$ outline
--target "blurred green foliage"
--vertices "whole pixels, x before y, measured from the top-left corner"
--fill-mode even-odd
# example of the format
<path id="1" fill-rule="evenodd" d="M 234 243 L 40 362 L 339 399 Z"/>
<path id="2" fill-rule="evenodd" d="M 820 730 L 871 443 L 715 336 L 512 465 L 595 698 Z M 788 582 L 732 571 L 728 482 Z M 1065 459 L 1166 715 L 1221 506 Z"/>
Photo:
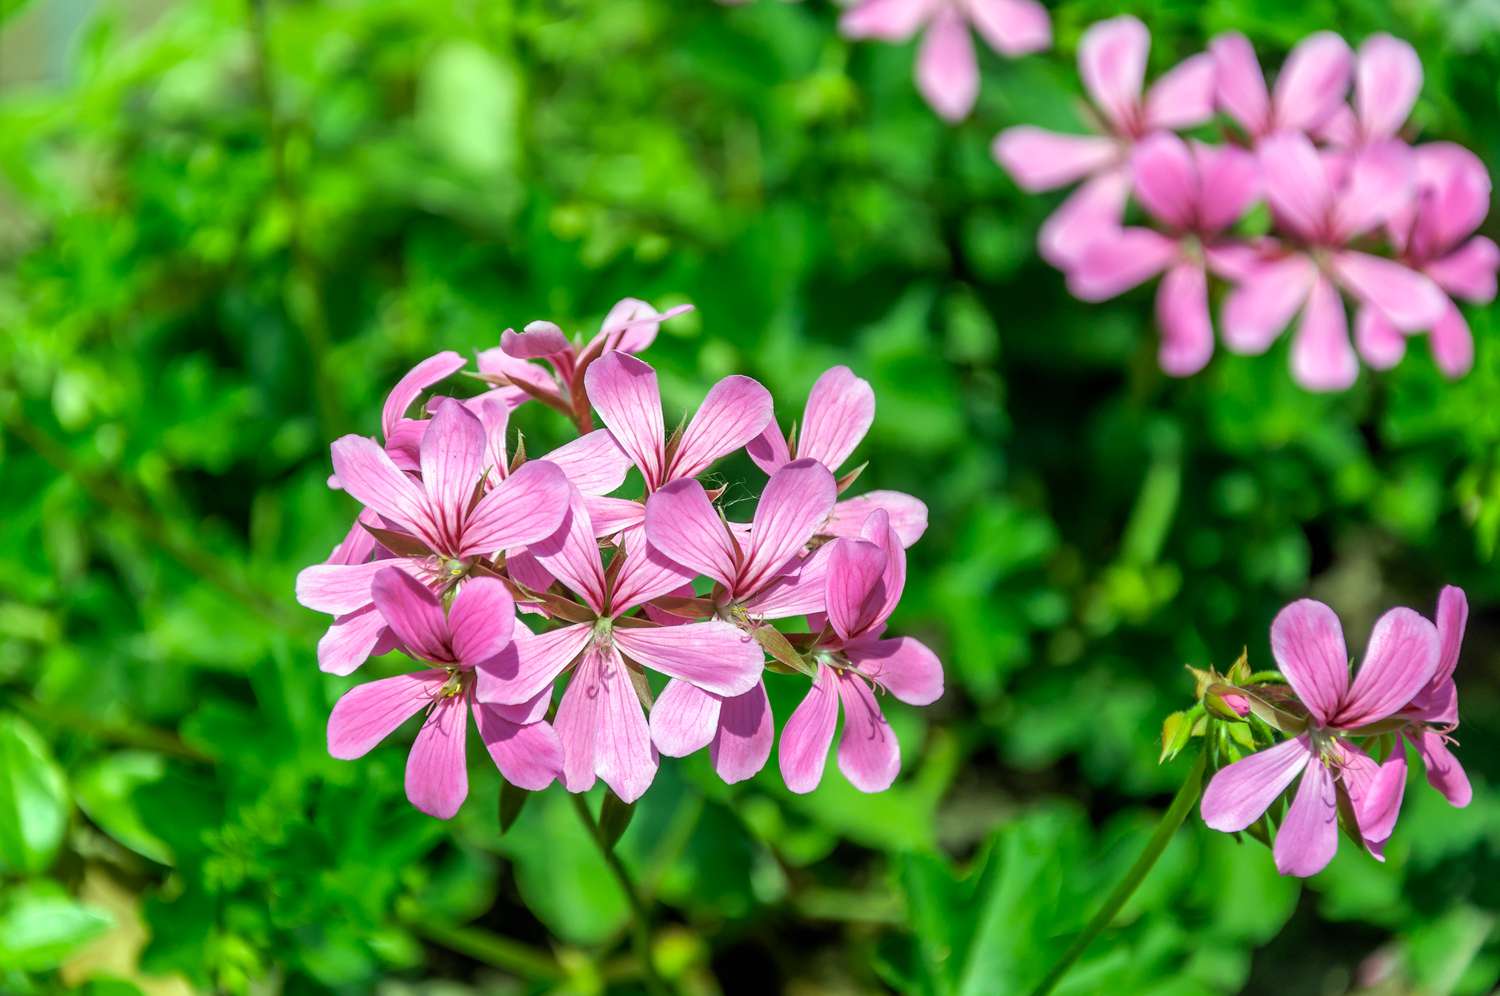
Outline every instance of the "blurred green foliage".
<path id="1" fill-rule="evenodd" d="M 823 368 L 845 362 L 874 383 L 880 405 L 862 485 L 916 492 L 933 511 L 896 624 L 939 649 L 951 678 L 938 707 L 889 710 L 906 758 L 904 779 L 886 795 L 862 796 L 833 774 L 813 796 L 792 797 L 771 770 L 741 787 L 718 784 L 702 756 L 665 765 L 619 845 L 626 863 L 658 903 L 657 966 L 681 991 L 1007 993 L 1037 981 L 1138 851 L 1187 760 L 1157 767 L 1159 721 L 1192 694 L 1182 663 L 1268 662 L 1267 625 L 1281 603 L 1310 592 L 1337 606 L 1357 647 L 1376 613 L 1397 602 L 1429 611 L 1442 582 L 1466 586 L 1475 609 L 1459 678 L 1474 805 L 1455 812 L 1417 781 L 1383 866 L 1348 848 L 1308 887 L 1276 878 L 1268 853 L 1188 823 L 1149 882 L 1063 986 L 1063 993 L 1485 992 L 1500 979 L 1500 655 L 1494 648 L 1500 591 L 1500 353 L 1494 311 L 1474 312 L 1476 370 L 1458 385 L 1442 381 L 1419 343 L 1404 366 L 1334 398 L 1303 394 L 1287 377 L 1285 355 L 1216 358 L 1204 375 L 1179 383 L 1158 372 L 1148 295 L 1082 306 L 1033 254 L 1034 230 L 1056 199 L 1021 195 L 986 153 L 1000 126 L 1077 120 L 1072 47 L 1088 22 L 1129 8 L 1151 24 L 1158 71 L 1230 27 L 1248 32 L 1270 62 L 1310 30 L 1395 31 L 1418 45 L 1428 74 L 1417 123 L 1500 164 L 1500 10 L 1491 1 L 1071 0 L 1053 6 L 1060 52 L 1010 63 L 983 52 L 984 90 L 974 119 L 945 128 L 914 94 L 911 47 L 842 42 L 829 3 L 509 0 L 478 3 L 209 0 L 122 11 L 46 1 L 0 7 L 0 424 L 0 991 L 124 993 L 632 991 L 641 983 L 624 942 L 629 907 L 557 788 L 535 798 L 503 838 L 496 829 L 498 775 L 476 757 L 473 795 L 452 825 L 428 819 L 403 801 L 398 745 L 350 765 L 326 756 L 325 715 L 350 680 L 320 675 L 312 652 L 324 620 L 293 603 L 292 577 L 341 537 L 354 507 L 326 486 L 328 441 L 344 431 L 375 432 L 382 395 L 406 367 L 432 351 L 494 346 L 501 329 L 544 316 L 587 331 L 619 296 L 698 305 L 652 348 L 670 408 L 694 405 L 712 379 L 739 370 L 762 379 L 788 422 Z M 563 437 L 558 419 L 533 405 L 520 418 L 539 446 Z M 27 83 L 3 69 L 58 53 L 57 64 Z M 721 469 L 741 495 L 760 479 L 742 459 Z M 771 687 L 781 717 L 797 697 L 790 680 Z"/>

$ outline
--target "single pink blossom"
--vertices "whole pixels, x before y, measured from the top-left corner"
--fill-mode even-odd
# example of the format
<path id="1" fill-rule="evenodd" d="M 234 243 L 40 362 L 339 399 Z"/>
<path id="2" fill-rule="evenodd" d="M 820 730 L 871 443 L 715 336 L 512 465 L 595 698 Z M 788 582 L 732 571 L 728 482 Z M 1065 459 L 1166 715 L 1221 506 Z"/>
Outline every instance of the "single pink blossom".
<path id="1" fill-rule="evenodd" d="M 446 615 L 435 593 L 400 569 L 385 567 L 370 584 L 375 605 L 408 654 L 438 666 L 432 669 L 361 684 L 343 695 L 334 707 L 328 722 L 328 749 L 334 757 L 347 760 L 361 757 L 419 711 L 427 713 L 409 755 L 405 780 L 407 798 L 420 810 L 441 819 L 453 817 L 469 791 L 465 755 L 466 710 L 471 713 L 492 759 L 508 781 L 524 789 L 541 790 L 562 773 L 563 755 L 559 737 L 545 719 L 552 689 L 543 687 L 529 701 L 512 705 L 481 704 L 474 697 L 475 672 L 509 647 L 516 625 L 513 601 L 500 580 L 482 577 L 464 582 Z"/>
<path id="2" fill-rule="evenodd" d="M 783 727 L 778 761 L 787 787 L 798 794 L 813 791 L 820 783 L 842 703 L 845 723 L 838 750 L 838 767 L 854 786 L 864 792 L 881 792 L 892 784 L 900 768 L 899 746 L 872 691 L 881 688 L 907 704 L 928 705 L 943 695 L 943 667 L 933 651 L 911 637 L 882 638 L 886 623 L 904 591 L 905 551 L 884 510 L 876 510 L 867 520 L 861 538 L 834 539 L 828 553 L 825 634 L 810 651 L 818 670 L 811 689 Z"/>
<path id="3" fill-rule="evenodd" d="M 769 620 L 824 612 L 827 556 L 802 557 L 803 551 L 833 510 L 837 491 L 833 475 L 819 461 L 804 457 L 775 470 L 765 488 L 748 528 L 733 529 L 718 513 L 698 480 L 678 480 L 657 491 L 647 502 L 645 530 L 649 545 L 677 564 L 715 581 L 713 596 L 721 619 L 748 627 Z M 762 681 L 740 696 L 726 697 L 674 678 L 655 702 L 650 715 L 650 732 L 657 749 L 670 756 L 685 756 L 708 745 L 715 768 L 727 783 L 737 782 L 758 773 L 770 755 L 773 737 L 772 714 Z"/>
<path id="4" fill-rule="evenodd" d="M 1410 43 L 1384 33 L 1371 36 L 1361 45 L 1355 62 L 1353 107 L 1340 101 L 1333 113 L 1316 130 L 1317 136 L 1337 147 L 1353 149 L 1394 138 L 1405 124 L 1421 90 L 1424 75 L 1420 59 Z"/>
<path id="5" fill-rule="evenodd" d="M 1080 75 L 1098 113 L 1099 135 L 1060 134 L 1031 126 L 1017 126 L 1002 131 L 993 144 L 993 155 L 1023 189 L 1037 193 L 1086 180 L 1044 224 L 1038 238 L 1041 255 L 1064 271 L 1076 263 L 1092 240 L 1119 225 L 1130 188 L 1128 161 L 1133 144 L 1156 132 L 1198 126 L 1211 118 L 1214 111 L 1214 61 L 1206 52 L 1189 58 L 1164 75 L 1142 96 L 1150 41 L 1149 29 L 1137 19 L 1128 15 L 1097 22 L 1084 33 L 1079 50 Z"/>
<path id="6" fill-rule="evenodd" d="M 1228 765 L 1213 776 L 1202 798 L 1201 813 L 1208 826 L 1226 832 L 1240 832 L 1256 821 L 1301 773 L 1301 783 L 1277 834 L 1273 849 L 1276 864 L 1281 873 L 1307 877 L 1327 866 L 1337 847 L 1340 790 L 1347 795 L 1365 843 L 1377 857 L 1395 822 L 1401 800 L 1391 768 L 1379 765 L 1344 736 L 1397 715 L 1431 680 L 1439 664 L 1440 640 L 1435 625 L 1406 607 L 1390 610 L 1375 623 L 1363 661 L 1352 684 L 1349 679 L 1349 659 L 1339 619 L 1327 605 L 1305 598 L 1284 608 L 1271 627 L 1271 647 L 1277 665 L 1308 712 L 1308 727 L 1300 735 Z"/>
<path id="7" fill-rule="evenodd" d="M 1349 84 L 1353 56 L 1347 43 L 1335 33 L 1324 31 L 1306 37 L 1291 51 L 1278 76 L 1273 94 L 1268 93 L 1264 77 L 1250 42 L 1242 34 L 1228 33 L 1211 40 L 1210 51 L 1216 65 L 1217 103 L 1255 142 L 1283 132 L 1313 133 L 1342 111 Z"/>
<path id="8" fill-rule="evenodd" d="M 479 673 L 478 697 L 483 702 L 518 704 L 529 702 L 571 667 L 573 674 L 553 720 L 564 749 L 563 784 L 572 792 L 586 791 L 600 778 L 625 802 L 637 800 L 655 778 L 657 756 L 632 674 L 648 668 L 728 699 L 750 692 L 759 681 L 764 658 L 757 643 L 733 625 L 715 620 L 676 626 L 658 626 L 625 614 L 651 599 L 680 588 L 692 575 L 641 541 L 620 550 L 606 572 L 583 498 L 576 493 L 566 506 L 569 518 L 557 535 L 529 547 L 545 569 L 576 595 L 589 619 L 534 636 L 518 633 L 512 647 Z"/>
<path id="9" fill-rule="evenodd" d="M 874 421 L 876 398 L 869 382 L 855 375 L 846 365 L 832 367 L 819 376 L 808 396 L 801 423 L 793 428 L 790 440 L 782 434 L 773 417 L 761 435 L 746 446 L 747 455 L 768 475 L 796 459 L 812 457 L 835 475 L 864 438 Z M 822 531 L 830 535 L 858 536 L 865 520 L 875 508 L 885 508 L 904 546 L 910 547 L 920 539 L 928 526 L 927 506 L 915 497 L 897 491 L 877 490 L 837 503 Z"/>
<path id="10" fill-rule="evenodd" d="M 950 123 L 964 119 L 970 113 L 979 93 L 979 70 L 969 31 L 971 26 L 995 52 L 1011 57 L 1047 49 L 1051 43 L 1051 25 L 1046 9 L 1035 0 L 861 0 L 841 15 L 840 30 L 848 38 L 904 42 L 926 25 L 915 68 L 917 88 L 933 111 Z"/>
<path id="11" fill-rule="evenodd" d="M 1439 287 L 1427 276 L 1399 262 L 1348 248 L 1351 242 L 1397 215 L 1412 194 L 1413 164 L 1409 148 L 1395 141 L 1372 144 L 1346 160 L 1320 155 L 1305 135 L 1284 132 L 1265 139 L 1258 148 L 1265 193 L 1279 226 L 1299 241 L 1296 246 L 1273 246 L 1264 259 L 1251 266 L 1226 301 L 1220 321 L 1226 346 L 1241 353 L 1264 353 L 1300 309 L 1302 317 L 1291 347 L 1292 376 L 1308 390 L 1343 390 L 1354 384 L 1360 366 L 1350 340 L 1340 288 L 1399 328 L 1408 331 L 1428 328 L 1441 317 L 1448 302 Z"/>
<path id="12" fill-rule="evenodd" d="M 1230 277 L 1241 275 L 1253 251 L 1244 241 L 1226 237 L 1224 231 L 1238 220 L 1259 195 L 1259 169 L 1253 154 L 1237 147 L 1187 143 L 1174 134 L 1162 132 L 1138 142 L 1130 159 L 1136 198 L 1165 231 L 1139 227 L 1121 227 L 1093 242 L 1069 275 L 1069 288 L 1084 301 L 1110 298 L 1165 272 L 1156 295 L 1156 314 L 1162 337 L 1158 360 L 1164 372 L 1185 377 L 1201 370 L 1212 356 L 1214 338 L 1208 299 L 1208 272 Z"/>

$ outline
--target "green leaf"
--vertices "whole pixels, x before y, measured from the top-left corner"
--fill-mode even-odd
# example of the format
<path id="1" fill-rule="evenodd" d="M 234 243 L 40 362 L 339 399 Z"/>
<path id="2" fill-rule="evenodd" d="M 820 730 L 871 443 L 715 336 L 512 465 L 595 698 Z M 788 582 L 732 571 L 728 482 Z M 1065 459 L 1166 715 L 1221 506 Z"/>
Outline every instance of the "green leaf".
<path id="1" fill-rule="evenodd" d="M 519 817 L 521 812 L 533 793 L 502 780 L 499 792 L 499 806 L 498 819 L 500 831 L 503 834 L 509 831 Z"/>
<path id="2" fill-rule="evenodd" d="M 69 814 L 66 779 L 40 735 L 25 721 L 16 716 L 0 716 L 0 871 L 31 873 L 42 871 L 50 865 L 63 838 Z"/>
<path id="3" fill-rule="evenodd" d="M 121 844 L 145 857 L 163 864 L 172 864 L 171 849 L 148 825 L 142 816 L 136 796 L 138 789 L 161 782 L 166 773 L 166 760 L 160 755 L 138 751 L 124 751 L 109 756 L 89 766 L 74 779 L 74 791 L 80 807 L 90 819 Z"/>
<path id="4" fill-rule="evenodd" d="M 107 930 L 113 924 L 109 916 L 75 901 L 56 883 L 49 880 L 36 880 L 8 889 L 0 904 L 0 965 L 17 968 L 23 971 L 45 971 L 55 968 L 83 944 Z"/>
<path id="5" fill-rule="evenodd" d="M 612 849 L 622 836 L 632 820 L 635 810 L 634 804 L 623 802 L 613 791 L 606 788 L 599 818 L 600 829 L 605 845 Z"/>

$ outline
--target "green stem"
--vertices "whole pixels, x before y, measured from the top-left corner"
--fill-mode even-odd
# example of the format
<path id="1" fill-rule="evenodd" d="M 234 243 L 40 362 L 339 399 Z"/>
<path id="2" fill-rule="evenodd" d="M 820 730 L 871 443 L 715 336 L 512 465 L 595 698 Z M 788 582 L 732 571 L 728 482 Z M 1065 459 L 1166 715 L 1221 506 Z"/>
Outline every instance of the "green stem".
<path id="1" fill-rule="evenodd" d="M 430 922 L 411 918 L 406 925 L 424 939 L 448 949 L 468 956 L 489 965 L 531 980 L 559 981 L 565 978 L 565 973 L 557 961 L 544 952 L 526 945 L 478 928 Z"/>
<path id="2" fill-rule="evenodd" d="M 578 816 L 625 895 L 633 913 L 631 926 L 632 942 L 636 957 L 640 963 L 643 981 L 653 996 L 666 996 L 669 990 L 656 971 L 651 957 L 650 912 L 631 876 L 613 849 L 605 839 L 599 823 L 590 810 L 583 794 L 569 793 L 569 797 Z"/>
<path id="3" fill-rule="evenodd" d="M 1105 930 L 1147 876 L 1169 844 L 1200 795 L 1206 764 L 1206 751 L 1200 751 L 1195 764 L 1154 831 L 1144 851 L 1109 895 L 1104 904 L 1032 993 L 1032 996 L 1045 996 L 1053 990 L 1097 936 Z"/>

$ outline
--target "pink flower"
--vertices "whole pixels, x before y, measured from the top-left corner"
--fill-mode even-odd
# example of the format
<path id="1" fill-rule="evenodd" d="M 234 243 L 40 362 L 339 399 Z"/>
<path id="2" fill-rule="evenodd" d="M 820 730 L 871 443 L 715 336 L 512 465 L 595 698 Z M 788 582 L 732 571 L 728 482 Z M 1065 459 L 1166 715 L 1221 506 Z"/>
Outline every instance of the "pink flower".
<path id="1" fill-rule="evenodd" d="M 1227 299 L 1221 319 L 1225 344 L 1239 352 L 1260 353 L 1267 349 L 1299 309 L 1303 315 L 1292 345 L 1293 378 L 1310 390 L 1342 390 L 1354 384 L 1359 363 L 1350 342 L 1340 287 L 1398 328 L 1409 331 L 1429 327 L 1442 316 L 1447 300 L 1432 279 L 1402 264 L 1348 248 L 1349 243 L 1397 215 L 1412 193 L 1412 161 L 1409 149 L 1395 141 L 1366 146 L 1345 163 L 1334 156 L 1321 156 L 1304 135 L 1284 133 L 1266 138 L 1258 149 L 1265 191 L 1278 224 L 1302 243 L 1298 248 L 1275 252 L 1251 267 Z"/>
<path id="2" fill-rule="evenodd" d="M 714 595 L 720 617 L 749 628 L 765 620 L 820 613 L 824 610 L 826 555 L 801 559 L 805 548 L 833 509 L 837 487 L 831 473 L 818 461 L 805 457 L 781 467 L 769 478 L 748 530 L 731 528 L 718 514 L 700 483 L 691 479 L 676 481 L 657 491 L 647 502 L 645 529 L 650 546 L 674 562 L 715 581 Z M 768 759 L 773 741 L 772 714 L 762 681 L 748 692 L 727 698 L 674 678 L 657 700 L 650 714 L 651 739 L 663 754 L 682 757 L 709 745 L 715 769 L 731 784 L 756 774 Z"/>
<path id="3" fill-rule="evenodd" d="M 581 621 L 535 636 L 518 633 L 512 649 L 479 673 L 479 701 L 514 705 L 531 701 L 571 667 L 574 672 L 553 720 L 564 749 L 563 782 L 570 792 L 586 791 L 600 777 L 625 802 L 635 801 L 653 781 L 658 761 L 635 680 L 644 687 L 644 669 L 651 669 L 727 699 L 752 691 L 759 680 L 764 658 L 757 644 L 734 626 L 717 620 L 677 626 L 657 626 L 625 614 L 653 598 L 677 589 L 692 577 L 641 541 L 618 552 L 606 572 L 583 498 L 574 493 L 564 530 L 529 548 L 546 570 L 578 596 Z"/>
<path id="4" fill-rule="evenodd" d="M 842 15 L 839 28 L 845 36 L 856 39 L 873 38 L 902 43 L 926 25 L 916 65 L 916 86 L 935 113 L 951 123 L 968 116 L 979 93 L 979 71 L 968 27 L 972 26 L 995 52 L 1012 57 L 1046 49 L 1051 43 L 1050 21 L 1046 9 L 1035 0 L 862 0 Z"/>
<path id="5" fill-rule="evenodd" d="M 1174 376 L 1187 376 L 1204 368 L 1213 352 L 1213 332 L 1208 303 L 1208 271 L 1231 277 L 1242 272 L 1251 248 L 1244 243 L 1224 238 L 1222 232 L 1241 217 L 1259 193 L 1259 170 L 1253 154 L 1232 146 L 1189 145 L 1172 133 L 1159 133 L 1138 143 L 1130 159 L 1136 195 L 1148 213 L 1165 227 L 1165 232 L 1139 227 L 1119 228 L 1093 242 L 1069 275 L 1070 290 L 1083 300 L 1101 300 L 1114 296 L 1166 271 L 1156 296 L 1156 316 L 1163 335 L 1158 357 L 1163 370 Z"/>
<path id="6" fill-rule="evenodd" d="M 800 428 L 795 425 L 790 439 L 783 436 L 773 418 L 762 434 L 745 447 L 749 456 L 767 475 L 798 458 L 812 457 L 835 475 L 863 439 L 875 419 L 875 395 L 868 381 L 856 376 L 847 366 L 835 366 L 822 373 L 809 394 Z M 911 547 L 926 531 L 928 516 L 926 504 L 902 492 L 878 490 L 836 504 L 828 524 L 819 531 L 834 535 L 858 536 L 864 522 L 875 508 L 885 508 L 904 546 Z M 848 480 L 841 483 L 840 490 L 853 482 Z"/>
<path id="7" fill-rule="evenodd" d="M 461 369 L 465 362 L 462 356 L 452 350 L 435 354 L 420 362 L 402 377 L 387 396 L 382 409 L 382 430 L 386 451 L 396 465 L 405 471 L 419 472 L 419 448 L 428 420 L 407 418 L 406 413 L 423 391 Z M 341 488 L 335 473 L 329 479 L 330 487 Z"/>
<path id="8" fill-rule="evenodd" d="M 1420 59 L 1411 45 L 1388 34 L 1377 34 L 1370 37 L 1361 45 L 1356 62 L 1354 89 L 1354 108 L 1340 102 L 1332 114 L 1316 129 L 1318 136 L 1338 147 L 1353 149 L 1394 138 L 1405 123 L 1421 90 L 1424 75 Z"/>
<path id="9" fill-rule="evenodd" d="M 1348 90 L 1353 56 L 1347 43 L 1335 33 L 1324 31 L 1306 37 L 1291 51 L 1277 79 L 1274 94 L 1268 94 L 1265 81 L 1251 43 L 1242 35 L 1234 33 L 1217 36 L 1209 45 L 1216 68 L 1218 104 L 1255 142 L 1282 132 L 1313 133 L 1346 108 L 1343 103 Z"/>
<path id="10" fill-rule="evenodd" d="M 1425 274 L 1451 296 L 1475 303 L 1489 303 L 1496 296 L 1496 272 L 1500 265 L 1500 249 L 1488 237 L 1472 235 L 1489 212 L 1491 180 L 1483 164 L 1473 153 L 1450 142 L 1421 145 L 1414 150 L 1416 169 L 1416 196 L 1390 220 L 1387 231 L 1404 265 Z M 1467 322 L 1452 300 L 1445 300 L 1442 314 L 1431 327 L 1431 345 L 1437 365 L 1447 376 L 1456 378 L 1468 372 L 1473 360 L 1473 341 Z M 1356 340 L 1362 356 L 1372 367 L 1387 368 L 1400 361 L 1405 351 L 1405 336 L 1378 311 L 1363 307 L 1356 317 Z"/>
<path id="11" fill-rule="evenodd" d="M 787 788 L 800 794 L 812 791 L 820 783 L 842 703 L 845 721 L 838 752 L 838 767 L 855 787 L 866 792 L 882 791 L 892 784 L 900 768 L 899 744 L 887 725 L 871 687 L 883 689 L 909 705 L 928 705 L 943 694 L 943 671 L 935 653 L 911 637 L 882 639 L 886 622 L 905 589 L 905 552 L 884 511 L 878 510 L 867 519 L 862 538 L 835 539 L 828 554 L 825 635 L 810 652 L 817 663 L 817 675 L 809 693 L 785 723 L 778 759 Z"/>
<path id="12" fill-rule="evenodd" d="M 445 617 L 440 601 L 428 588 L 398 568 L 385 567 L 370 585 L 375 605 L 408 653 L 438 666 L 430 670 L 370 682 L 351 689 L 335 705 L 328 722 L 328 751 L 335 757 L 347 760 L 361 757 L 419 711 L 427 713 L 409 755 L 405 782 L 408 799 L 420 810 L 441 819 L 452 818 L 468 793 L 465 751 L 467 706 L 494 761 L 508 782 L 534 791 L 545 787 L 562 772 L 563 755 L 558 736 L 544 720 L 550 700 L 550 686 L 527 702 L 509 706 L 481 704 L 474 699 L 474 674 L 509 646 L 516 623 L 513 602 L 499 579 L 475 578 L 463 584 Z"/>
<path id="13" fill-rule="evenodd" d="M 1325 604 L 1304 598 L 1280 611 L 1271 628 L 1272 653 L 1291 687 L 1308 711 L 1308 727 L 1300 735 L 1228 765 L 1213 775 L 1200 808 L 1207 826 L 1226 832 L 1239 832 L 1254 823 L 1301 773 L 1302 781 L 1279 829 L 1273 849 L 1277 868 L 1284 874 L 1311 876 L 1326 866 L 1336 852 L 1340 793 L 1347 797 L 1363 838 L 1375 856 L 1393 828 L 1401 800 L 1398 786 L 1404 783 L 1404 764 L 1398 778 L 1392 765 L 1380 766 L 1344 736 L 1397 715 L 1432 678 L 1439 662 L 1440 638 L 1433 624 L 1411 609 L 1395 608 L 1381 617 L 1373 629 L 1363 662 L 1351 686 L 1345 640 L 1336 614 Z"/>
<path id="14" fill-rule="evenodd" d="M 1457 691 L 1454 676 L 1467 620 L 1468 606 L 1465 592 L 1454 586 L 1446 586 L 1440 594 L 1436 618 L 1436 626 L 1440 641 L 1439 663 L 1431 680 L 1398 715 L 1410 721 L 1401 729 L 1401 736 L 1411 744 L 1423 761 L 1429 783 L 1453 805 L 1462 808 L 1471 802 L 1472 790 L 1463 768 L 1448 748 L 1451 733 L 1458 725 Z M 1399 784 L 1405 786 L 1405 749 L 1398 740 L 1397 748 L 1386 764 L 1400 768 Z"/>
<path id="15" fill-rule="evenodd" d="M 1083 82 L 1098 112 L 1101 135 L 1090 136 L 1061 134 L 1030 126 L 1009 127 L 996 138 L 992 151 L 996 159 L 1023 189 L 1034 192 L 1054 189 L 1088 178 L 1044 224 L 1039 237 L 1040 254 L 1058 268 L 1067 269 L 1077 262 L 1090 242 L 1119 224 L 1130 187 L 1127 163 L 1133 144 L 1155 132 L 1195 126 L 1212 118 L 1214 107 L 1214 61 L 1207 53 L 1191 57 L 1163 76 L 1142 96 L 1150 39 L 1149 30 L 1135 17 L 1122 16 L 1093 24 L 1084 34 L 1078 54 Z"/>

